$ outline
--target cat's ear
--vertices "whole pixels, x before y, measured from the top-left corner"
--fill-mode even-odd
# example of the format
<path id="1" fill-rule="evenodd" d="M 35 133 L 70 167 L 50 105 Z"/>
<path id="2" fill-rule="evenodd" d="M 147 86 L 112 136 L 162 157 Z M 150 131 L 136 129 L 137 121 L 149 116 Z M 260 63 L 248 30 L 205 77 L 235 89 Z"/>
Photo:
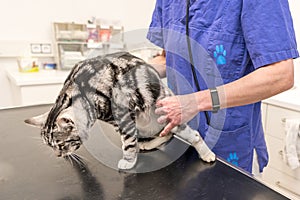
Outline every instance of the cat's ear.
<path id="1" fill-rule="evenodd" d="M 30 125 L 40 128 L 44 125 L 47 119 L 49 112 L 47 112 L 41 115 L 36 116 L 25 120 L 24 122 Z"/>

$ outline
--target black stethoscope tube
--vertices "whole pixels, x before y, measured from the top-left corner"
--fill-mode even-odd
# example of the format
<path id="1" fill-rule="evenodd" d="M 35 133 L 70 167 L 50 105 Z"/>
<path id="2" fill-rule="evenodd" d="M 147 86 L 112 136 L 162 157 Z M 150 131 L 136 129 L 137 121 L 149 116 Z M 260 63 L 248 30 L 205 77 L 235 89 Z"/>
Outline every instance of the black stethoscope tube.
<path id="1" fill-rule="evenodd" d="M 191 45 L 191 43 L 189 35 L 189 14 L 190 0 L 186 0 L 186 37 L 188 50 L 192 73 L 196 87 L 198 91 L 202 91 L 201 90 L 197 76 L 194 63 L 192 52 Z M 204 111 L 206 119 L 207 124 L 209 125 L 210 123 L 210 119 L 207 111 Z"/>

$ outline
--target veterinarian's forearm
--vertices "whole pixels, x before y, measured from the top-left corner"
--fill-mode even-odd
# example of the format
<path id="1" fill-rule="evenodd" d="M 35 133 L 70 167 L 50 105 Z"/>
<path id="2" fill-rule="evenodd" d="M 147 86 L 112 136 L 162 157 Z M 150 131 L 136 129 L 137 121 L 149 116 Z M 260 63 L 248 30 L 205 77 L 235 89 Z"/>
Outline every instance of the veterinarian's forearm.
<path id="1" fill-rule="evenodd" d="M 166 76 L 166 65 L 158 64 L 151 64 L 151 66 L 153 66 L 159 74 L 160 78 L 165 78 Z"/>
<path id="2" fill-rule="evenodd" d="M 165 78 L 166 76 L 166 60 L 165 53 L 163 50 L 162 54 L 155 57 L 149 61 L 149 64 L 153 66 L 157 71 L 159 74 L 161 78 Z"/>
<path id="3" fill-rule="evenodd" d="M 219 87 L 217 88 L 219 93 L 221 108 L 225 108 L 244 105 L 260 101 L 287 90 L 293 86 L 294 82 L 294 70 L 293 59 L 288 59 L 290 60 L 283 61 L 266 66 L 258 69 L 244 77 L 238 80 Z M 201 91 L 196 93 L 198 102 L 198 110 L 201 111 L 208 110 L 212 110 L 212 103 L 210 93 L 208 90 Z"/>

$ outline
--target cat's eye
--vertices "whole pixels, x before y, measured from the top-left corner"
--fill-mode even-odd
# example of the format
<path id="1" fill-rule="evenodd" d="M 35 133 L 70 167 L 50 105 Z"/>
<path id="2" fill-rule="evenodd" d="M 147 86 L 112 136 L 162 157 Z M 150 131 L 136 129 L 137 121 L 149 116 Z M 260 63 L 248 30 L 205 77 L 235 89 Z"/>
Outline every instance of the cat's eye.
<path id="1" fill-rule="evenodd" d="M 77 143 L 78 142 L 72 141 L 70 144 L 73 146 L 75 146 Z"/>
<path id="2" fill-rule="evenodd" d="M 74 140 L 70 139 L 72 140 L 68 140 L 64 142 L 70 143 L 71 146 L 74 146 L 78 143 L 76 142 L 78 141 Z"/>
<path id="3" fill-rule="evenodd" d="M 66 123 L 69 123 L 71 121 L 69 119 L 65 118 L 61 119 Z"/>

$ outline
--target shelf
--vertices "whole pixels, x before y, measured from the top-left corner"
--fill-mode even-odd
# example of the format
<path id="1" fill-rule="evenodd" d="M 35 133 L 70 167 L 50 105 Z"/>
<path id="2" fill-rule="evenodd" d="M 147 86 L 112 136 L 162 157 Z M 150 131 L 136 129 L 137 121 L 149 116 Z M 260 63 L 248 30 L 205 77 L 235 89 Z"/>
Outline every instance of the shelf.
<path id="1" fill-rule="evenodd" d="M 126 43 L 120 42 L 119 43 L 113 42 L 93 42 L 95 43 L 90 42 L 86 42 L 72 41 L 56 41 L 56 44 L 59 45 L 87 45 L 87 48 L 103 48 L 103 46 L 109 46 L 111 48 L 124 48 L 125 44 Z"/>
<path id="2" fill-rule="evenodd" d="M 81 41 L 56 41 L 56 44 L 87 44 L 87 42 Z"/>
<path id="3" fill-rule="evenodd" d="M 58 69 L 70 69 L 74 63 L 69 63 L 70 59 L 64 55 L 68 52 L 75 55 L 78 53 L 82 54 L 77 57 L 80 61 L 81 57 L 86 58 L 94 57 L 99 55 L 103 55 L 109 53 L 121 50 L 125 50 L 126 46 L 124 42 L 124 28 L 121 26 L 116 27 L 110 26 L 104 27 L 100 24 L 95 25 L 91 25 L 71 23 L 54 23 L 54 44 L 55 61 L 58 65 Z M 88 33 L 85 38 L 85 32 Z"/>

